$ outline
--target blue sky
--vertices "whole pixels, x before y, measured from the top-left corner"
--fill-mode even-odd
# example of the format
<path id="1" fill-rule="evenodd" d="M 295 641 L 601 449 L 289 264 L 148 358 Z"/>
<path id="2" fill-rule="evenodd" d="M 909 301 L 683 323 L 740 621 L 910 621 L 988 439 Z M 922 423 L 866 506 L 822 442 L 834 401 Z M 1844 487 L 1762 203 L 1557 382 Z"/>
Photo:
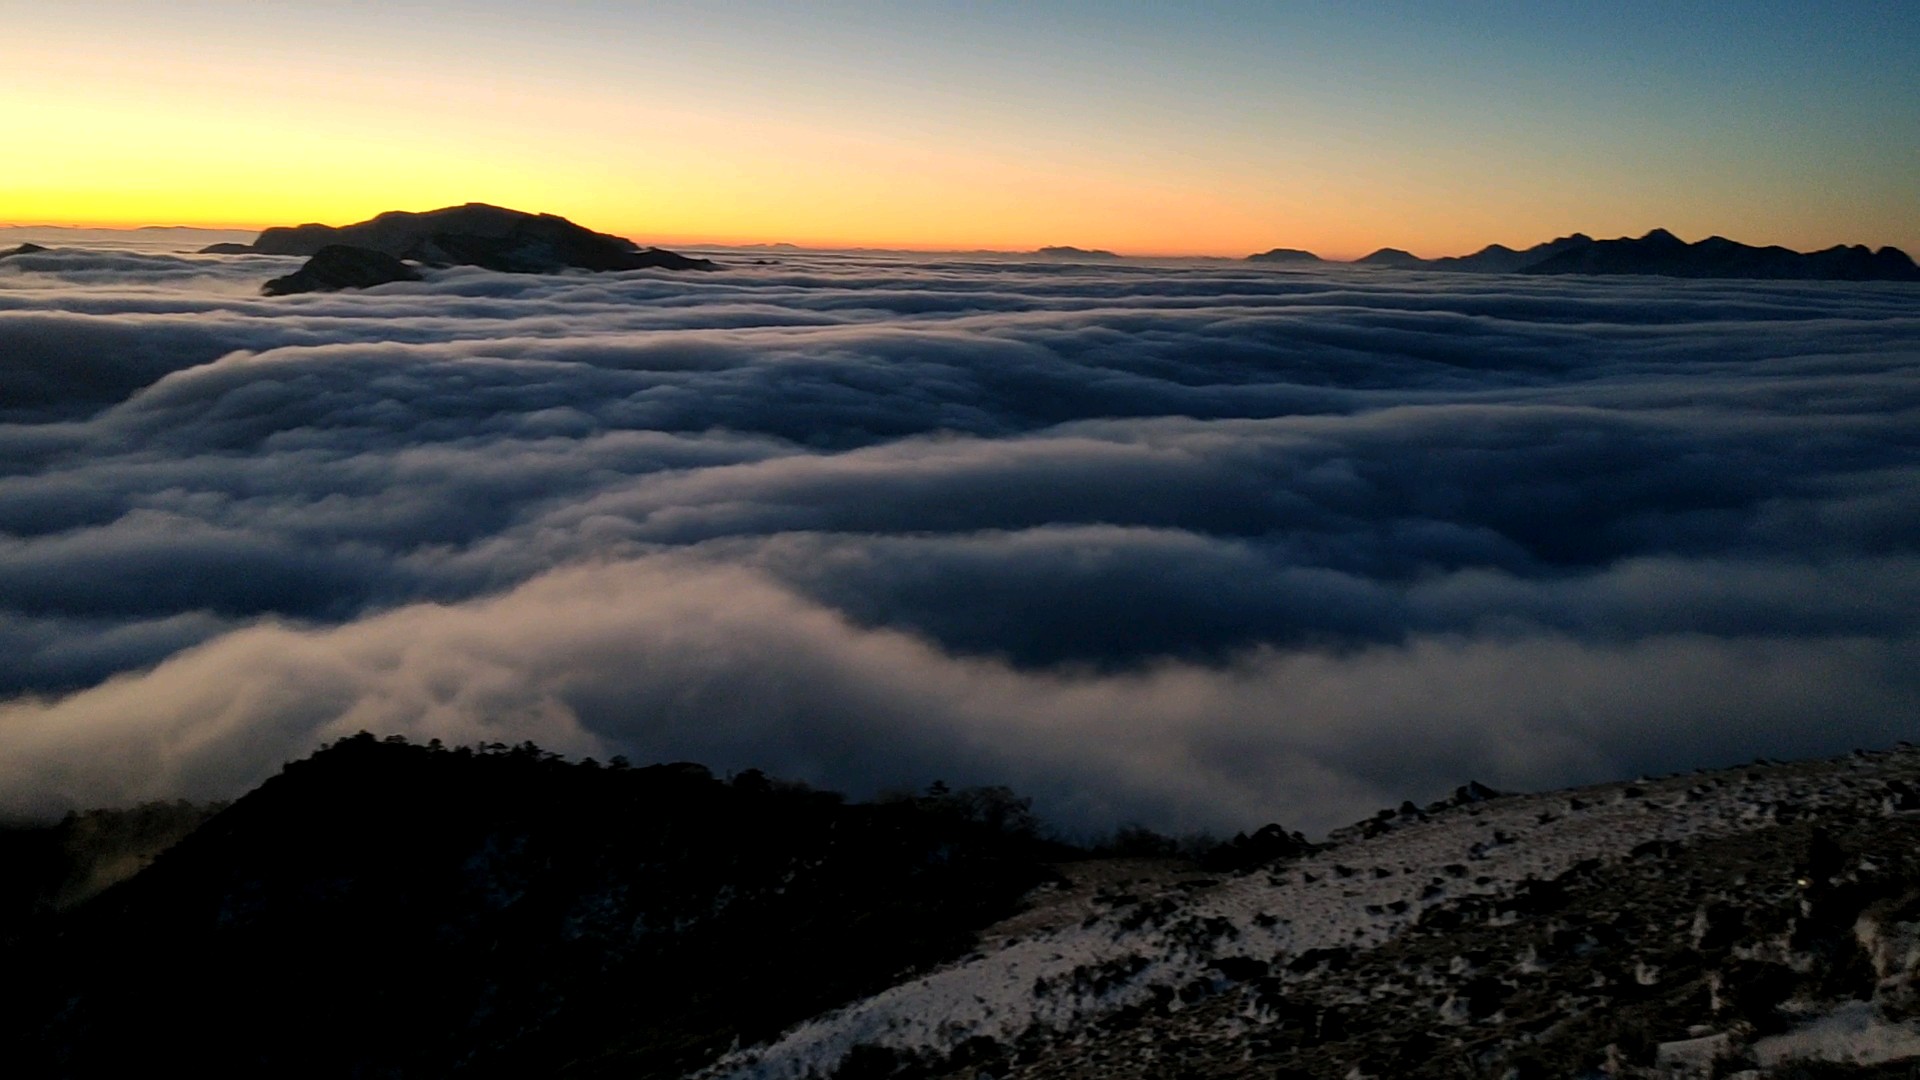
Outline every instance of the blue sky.
<path id="1" fill-rule="evenodd" d="M 258 225 L 299 217 L 340 220 L 392 208 L 480 199 L 569 213 L 600 227 L 658 237 L 955 246 L 1077 244 L 1131 251 L 1238 253 L 1284 244 L 1351 256 L 1386 244 L 1442 255 L 1497 241 L 1520 245 L 1576 230 L 1615 235 L 1665 226 L 1691 239 L 1714 233 L 1805 248 L 1850 241 L 1920 247 L 1920 4 L 1370 4 L 1361 9 L 1241 3 L 803 4 L 287 4 L 78 2 L 57 7 L 0 2 L 19 50 L 0 89 L 0 136 L 40 150 L 0 185 L 0 220 Z"/>

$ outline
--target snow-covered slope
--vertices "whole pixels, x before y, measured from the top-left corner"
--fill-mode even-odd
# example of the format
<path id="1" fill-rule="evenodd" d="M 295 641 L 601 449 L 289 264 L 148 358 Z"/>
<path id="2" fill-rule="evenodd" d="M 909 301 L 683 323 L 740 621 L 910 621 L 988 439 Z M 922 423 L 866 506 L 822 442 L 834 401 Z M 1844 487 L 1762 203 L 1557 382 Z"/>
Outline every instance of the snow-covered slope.
<path id="1" fill-rule="evenodd" d="M 907 1075 L 1221 1075 L 1378 1076 L 1770 1075 L 1784 1063 L 1811 1058 L 1874 1062 L 1920 1052 L 1913 983 L 1920 915 L 1920 752 L 1905 748 L 1826 762 L 1773 763 L 1547 794 L 1488 798 L 1476 787 L 1423 811 L 1408 805 L 1339 833 L 1316 854 L 1214 879 L 1145 862 L 1081 864 L 967 958 L 795 1027 L 768 1045 L 735 1049 L 701 1075 L 711 1078 Z"/>

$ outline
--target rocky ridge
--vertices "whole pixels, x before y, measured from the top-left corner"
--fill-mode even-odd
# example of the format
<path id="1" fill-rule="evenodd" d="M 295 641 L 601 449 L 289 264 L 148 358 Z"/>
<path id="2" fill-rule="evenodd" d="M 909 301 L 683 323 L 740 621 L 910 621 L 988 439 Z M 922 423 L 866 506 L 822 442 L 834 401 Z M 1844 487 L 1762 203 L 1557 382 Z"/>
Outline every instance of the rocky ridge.
<path id="1" fill-rule="evenodd" d="M 989 932 L 970 957 L 798 1026 L 766 1046 L 737 1049 L 701 1075 L 707 1080 L 814 1076 L 991 1077 L 1552 1077 L 1865 1076 L 1920 1052 L 1920 752 L 1905 748 L 1830 762 L 1764 765 L 1546 794 L 1489 798 L 1468 789 L 1450 803 L 1390 810 L 1335 835 L 1324 849 L 1224 876 L 1146 868 L 1103 881 L 1068 870 L 1070 884 L 1037 896 L 1033 910 Z"/>

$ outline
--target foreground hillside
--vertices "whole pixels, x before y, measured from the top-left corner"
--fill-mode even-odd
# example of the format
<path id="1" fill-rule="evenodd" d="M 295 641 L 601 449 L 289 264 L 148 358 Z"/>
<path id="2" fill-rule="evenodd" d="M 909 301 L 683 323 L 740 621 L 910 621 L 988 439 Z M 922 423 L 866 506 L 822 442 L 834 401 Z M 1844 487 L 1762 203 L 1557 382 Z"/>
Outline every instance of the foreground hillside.
<path id="1" fill-rule="evenodd" d="M 1761 766 L 1516 798 L 1465 787 L 1450 804 L 1382 812 L 1316 853 L 1213 879 L 1152 870 L 1058 890 L 964 961 L 793 1029 L 772 1045 L 731 1053 L 709 1077 L 799 1077 L 819 1074 L 966 1077 L 1262 1077 L 1893 1076 L 1874 1067 L 1920 1056 L 1915 974 L 1920 945 L 1920 754 L 1905 750 L 1832 762 Z"/>
<path id="2" fill-rule="evenodd" d="M 944 790 L 863 805 L 749 772 L 722 782 L 695 764 L 631 768 L 566 763 L 529 745 L 453 751 L 361 737 L 330 746 L 225 809 L 167 806 L 6 832 L 4 1059 L 15 1076 L 101 1076 L 171 1064 L 204 1075 L 1040 1078 L 1146 1077 L 1894 1077 L 1920 1057 L 1920 752 L 1909 748 L 1825 762 L 1778 763 L 1519 797 L 1468 784 L 1444 802 L 1387 810 L 1316 845 L 1274 827 L 1182 858 L 1147 834 L 1104 856 L 1037 839 L 1023 802 L 1003 789 Z"/>
<path id="3" fill-rule="evenodd" d="M 42 905 L 1 932 L 0 1060 L 14 1076 L 104 1076 L 171 1064 L 196 1075 L 437 1076 L 677 1076 L 738 1040 L 762 1039 L 812 1012 L 882 988 L 900 974 L 956 955 L 1045 875 L 1042 846 L 1025 834 L 1021 806 L 1001 791 L 970 791 L 861 806 L 749 772 L 723 783 L 693 764 L 633 769 L 567 764 L 530 746 L 449 751 L 357 737 L 293 765 L 189 834 L 140 873 L 78 906 Z M 32 876 L 36 865 L 15 864 L 0 875 Z"/>

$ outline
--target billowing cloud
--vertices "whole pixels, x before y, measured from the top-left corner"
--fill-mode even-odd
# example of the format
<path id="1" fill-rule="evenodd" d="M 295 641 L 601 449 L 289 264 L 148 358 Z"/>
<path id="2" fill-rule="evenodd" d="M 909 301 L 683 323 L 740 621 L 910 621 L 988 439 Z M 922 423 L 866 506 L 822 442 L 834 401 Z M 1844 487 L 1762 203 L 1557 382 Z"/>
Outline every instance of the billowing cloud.
<path id="1" fill-rule="evenodd" d="M 863 791 L 932 780 L 1016 783 L 1069 825 L 1327 826 L 1467 778 L 1524 787 L 1885 742 L 1911 734 L 1920 688 L 1920 324 L 1912 285 L 1488 278 L 1199 263 L 1084 265 L 802 254 L 692 279 L 658 272 L 528 278 L 459 269 L 367 292 L 265 300 L 254 291 L 285 259 L 59 251 L 0 262 L 0 696 L 0 811 L 239 789 L 322 739 L 363 728 L 455 740 L 530 738 L 569 752 L 753 766 Z"/>

